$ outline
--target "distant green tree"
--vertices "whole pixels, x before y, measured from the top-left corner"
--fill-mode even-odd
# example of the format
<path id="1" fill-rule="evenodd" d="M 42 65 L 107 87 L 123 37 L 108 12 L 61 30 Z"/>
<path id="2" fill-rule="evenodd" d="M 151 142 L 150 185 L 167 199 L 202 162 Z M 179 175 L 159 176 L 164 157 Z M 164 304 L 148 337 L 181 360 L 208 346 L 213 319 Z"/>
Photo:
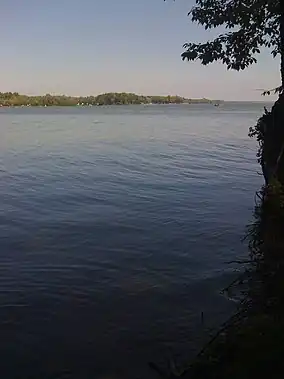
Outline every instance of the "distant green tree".
<path id="1" fill-rule="evenodd" d="M 34 106 L 74 106 L 78 105 L 82 106 L 97 105 L 117 105 L 140 104 L 147 104 L 151 103 L 158 104 L 162 104 L 177 103 L 175 104 L 196 102 L 197 103 L 210 103 L 210 100 L 204 99 L 188 99 L 178 96 L 145 96 L 132 93 L 106 93 L 98 95 L 99 96 L 74 97 L 63 95 L 55 95 L 47 94 L 43 96 L 32 96 L 22 95 L 18 93 L 13 93 L 10 92 L 6 93 L 0 93 L 0 106 L 28 106 L 26 105 Z"/>

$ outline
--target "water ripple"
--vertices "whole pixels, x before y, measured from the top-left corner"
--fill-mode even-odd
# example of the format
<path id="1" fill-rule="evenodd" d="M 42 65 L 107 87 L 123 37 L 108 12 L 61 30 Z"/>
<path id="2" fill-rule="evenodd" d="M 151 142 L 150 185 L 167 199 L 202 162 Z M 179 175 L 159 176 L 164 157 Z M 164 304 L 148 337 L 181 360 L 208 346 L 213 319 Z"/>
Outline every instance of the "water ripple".
<path id="1" fill-rule="evenodd" d="M 233 307 L 219 293 L 219 288 L 231 279 L 233 268 L 224 263 L 247 251 L 240 241 L 252 210 L 254 193 L 261 183 L 255 160 L 255 143 L 247 138 L 247 128 L 261 112 L 262 105 L 228 104 L 219 109 L 206 106 L 132 107 L 107 107 L 87 109 L 29 109 L 1 110 L 0 173 L 0 333 L 1 373 L 4 378 L 15 378 L 21 371 L 23 378 L 58 377 L 69 371 L 69 378 L 88 378 L 115 374 L 118 369 L 124 379 L 131 378 L 139 372 L 141 378 L 150 377 L 145 362 L 160 358 L 165 345 L 175 350 L 190 352 L 199 345 L 201 309 L 213 326 Z"/>

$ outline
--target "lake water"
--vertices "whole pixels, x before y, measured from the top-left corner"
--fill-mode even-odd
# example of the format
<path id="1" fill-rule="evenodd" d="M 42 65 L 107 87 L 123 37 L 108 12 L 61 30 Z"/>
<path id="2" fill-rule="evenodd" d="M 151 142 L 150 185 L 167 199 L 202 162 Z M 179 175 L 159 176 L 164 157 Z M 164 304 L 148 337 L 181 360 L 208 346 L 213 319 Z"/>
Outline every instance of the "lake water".
<path id="1" fill-rule="evenodd" d="M 247 137 L 248 129 L 262 113 L 264 104 L 228 103 L 217 108 L 211 105 L 149 106 L 123 106 L 84 108 L 38 108 L 0 109 L 0 361 L 0 377 L 37 379 L 52 378 L 150 378 L 152 374 L 147 365 L 150 360 L 161 361 L 169 354 L 178 354 L 185 360 L 207 339 L 199 317 L 203 311 L 206 327 L 216 325 L 232 310 L 233 304 L 220 295 L 221 288 L 231 280 L 235 268 L 227 262 L 247 254 L 246 246 L 241 241 L 252 214 L 255 192 L 262 183 L 255 157 L 256 143 Z"/>

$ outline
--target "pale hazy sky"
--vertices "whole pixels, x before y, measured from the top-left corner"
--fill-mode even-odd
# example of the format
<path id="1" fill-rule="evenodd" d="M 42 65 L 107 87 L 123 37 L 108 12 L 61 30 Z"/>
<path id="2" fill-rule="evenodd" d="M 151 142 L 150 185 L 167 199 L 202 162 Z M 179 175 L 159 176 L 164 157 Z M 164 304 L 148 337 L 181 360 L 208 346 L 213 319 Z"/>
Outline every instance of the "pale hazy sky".
<path id="1" fill-rule="evenodd" d="M 223 65 L 215 64 L 204 67 L 197 63 L 182 62 L 180 55 L 183 51 L 182 44 L 190 40 L 201 41 L 210 38 L 210 32 L 206 32 L 199 26 L 192 24 L 187 14 L 194 1 L 190 0 L 135 0 L 0 0 L 0 34 L 1 50 L 0 91 L 14 91 L 30 94 L 61 93 L 76 95 L 98 94 L 104 92 L 133 92 L 145 94 L 177 94 L 188 97 L 205 97 L 232 100 L 263 100 L 257 88 L 270 88 L 280 84 L 278 60 L 265 53 L 259 56 L 259 63 L 244 72 L 227 71 Z"/>

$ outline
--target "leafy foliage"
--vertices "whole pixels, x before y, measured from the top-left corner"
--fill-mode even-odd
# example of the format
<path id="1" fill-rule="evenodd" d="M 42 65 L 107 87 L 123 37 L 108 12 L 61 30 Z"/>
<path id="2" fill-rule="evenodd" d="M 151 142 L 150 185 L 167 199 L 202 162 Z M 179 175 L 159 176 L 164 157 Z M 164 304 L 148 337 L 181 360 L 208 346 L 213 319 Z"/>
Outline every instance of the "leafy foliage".
<path id="1" fill-rule="evenodd" d="M 270 179 L 276 177 L 283 186 L 284 184 L 284 127 L 283 129 L 284 121 L 284 98 L 282 93 L 270 112 L 266 109 L 262 117 L 258 120 L 257 124 L 249 129 L 249 137 L 256 137 L 259 147 L 257 154 L 258 162 L 260 163 L 266 183 L 268 184 Z"/>
<path id="2" fill-rule="evenodd" d="M 275 88 L 266 90 L 263 91 L 262 95 L 264 96 L 274 94 L 274 95 L 283 93 L 283 87 L 282 85 Z"/>
<path id="3" fill-rule="evenodd" d="M 213 40 L 203 43 L 197 43 L 191 42 L 184 44 L 185 51 L 182 55 L 183 60 L 200 60 L 202 64 L 206 65 L 215 61 L 220 61 L 226 65 L 228 69 L 242 70 L 252 64 L 257 62 L 256 55 L 259 54 L 263 47 L 270 49 L 272 56 L 276 57 L 280 52 L 280 0 L 196 0 L 196 4 L 189 13 L 193 22 L 197 23 L 203 26 L 206 30 L 221 27 L 226 30 Z"/>

